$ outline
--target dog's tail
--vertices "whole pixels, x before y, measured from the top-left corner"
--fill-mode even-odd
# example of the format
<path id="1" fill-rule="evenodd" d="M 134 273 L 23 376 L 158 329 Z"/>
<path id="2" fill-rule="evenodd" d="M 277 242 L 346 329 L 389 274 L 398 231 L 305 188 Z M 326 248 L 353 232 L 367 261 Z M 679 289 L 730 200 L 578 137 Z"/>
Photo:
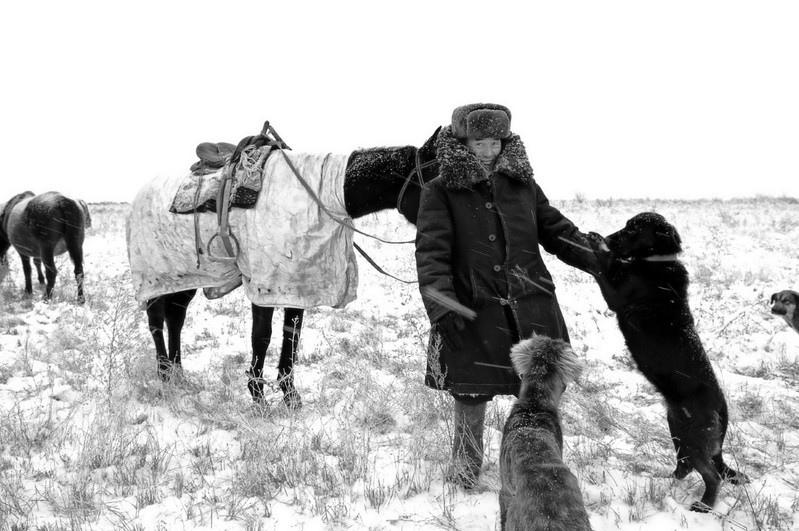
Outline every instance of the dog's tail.
<path id="1" fill-rule="evenodd" d="M 518 343 L 512 347 L 510 355 L 515 370 L 522 378 L 531 375 L 542 379 L 554 371 L 560 371 L 567 382 L 577 380 L 583 369 L 583 365 L 569 344 L 561 340 L 535 334 L 529 338 Z"/>

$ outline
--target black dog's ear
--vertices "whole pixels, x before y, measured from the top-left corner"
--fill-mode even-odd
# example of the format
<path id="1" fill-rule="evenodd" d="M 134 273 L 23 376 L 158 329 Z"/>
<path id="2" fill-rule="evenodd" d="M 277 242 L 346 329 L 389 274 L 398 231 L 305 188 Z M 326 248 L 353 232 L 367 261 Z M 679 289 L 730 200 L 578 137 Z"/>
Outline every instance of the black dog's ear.
<path id="1" fill-rule="evenodd" d="M 771 297 L 770 301 L 772 304 L 776 302 L 778 294 L 776 293 L 775 293 L 771 295 Z"/>

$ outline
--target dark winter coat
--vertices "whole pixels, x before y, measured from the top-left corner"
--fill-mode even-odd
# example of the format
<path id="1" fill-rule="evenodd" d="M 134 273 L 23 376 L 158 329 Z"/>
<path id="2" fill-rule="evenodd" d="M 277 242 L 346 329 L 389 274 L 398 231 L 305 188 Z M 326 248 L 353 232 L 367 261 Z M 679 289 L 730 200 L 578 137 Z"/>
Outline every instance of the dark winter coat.
<path id="1" fill-rule="evenodd" d="M 505 140 L 491 175 L 465 145 L 453 136 L 449 126 L 438 135 L 438 156 L 441 163 L 441 174 L 426 185 L 422 193 L 417 227 L 416 258 L 420 288 L 431 324 L 431 347 L 428 353 L 427 386 L 460 394 L 518 394 L 520 381 L 512 368 L 509 356 L 511 345 L 535 332 L 568 342 L 568 333 L 555 293 L 555 286 L 540 253 L 539 245 L 569 265 L 587 270 L 593 256 L 586 236 L 552 205 L 536 182 L 521 139 L 516 134 Z M 471 308 L 477 315 L 461 332 L 448 334 L 447 341 L 439 341 L 438 329 L 443 327 L 441 320 L 452 308 L 425 294 L 433 287 L 437 294 Z"/>

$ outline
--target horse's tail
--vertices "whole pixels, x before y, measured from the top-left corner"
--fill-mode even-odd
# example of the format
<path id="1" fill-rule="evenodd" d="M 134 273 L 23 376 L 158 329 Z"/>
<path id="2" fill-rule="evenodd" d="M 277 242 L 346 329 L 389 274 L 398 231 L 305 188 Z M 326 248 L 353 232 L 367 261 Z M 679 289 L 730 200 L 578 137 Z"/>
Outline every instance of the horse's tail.
<path id="1" fill-rule="evenodd" d="M 76 267 L 80 266 L 77 260 L 80 260 L 82 268 L 82 247 L 85 228 L 91 225 L 91 219 L 85 202 L 78 200 L 74 200 L 63 196 L 58 200 L 58 205 L 64 224 L 64 238 L 68 252 Z"/>

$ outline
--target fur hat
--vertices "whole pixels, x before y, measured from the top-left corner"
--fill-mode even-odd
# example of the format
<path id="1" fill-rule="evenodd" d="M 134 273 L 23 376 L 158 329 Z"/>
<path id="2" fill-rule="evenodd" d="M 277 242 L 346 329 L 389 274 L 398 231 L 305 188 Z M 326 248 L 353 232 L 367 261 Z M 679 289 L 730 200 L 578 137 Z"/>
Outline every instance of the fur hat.
<path id="1" fill-rule="evenodd" d="M 439 133 L 436 144 L 437 150 L 437 157 L 441 165 L 440 174 L 449 189 L 469 189 L 479 182 L 489 179 L 490 173 L 464 144 L 462 140 L 457 138 L 453 135 L 451 126 L 446 126 Z M 524 145 L 519 136 L 512 133 L 507 139 L 503 140 L 503 148 L 496 161 L 494 168 L 494 172 L 503 174 L 508 177 L 526 183 L 533 183 L 533 170 L 528 159 Z"/>
<path id="2" fill-rule="evenodd" d="M 457 139 L 508 138 L 511 134 L 510 126 L 511 118 L 511 113 L 508 108 L 502 105 L 486 103 L 477 103 L 457 107 L 452 113 L 452 132 Z"/>

